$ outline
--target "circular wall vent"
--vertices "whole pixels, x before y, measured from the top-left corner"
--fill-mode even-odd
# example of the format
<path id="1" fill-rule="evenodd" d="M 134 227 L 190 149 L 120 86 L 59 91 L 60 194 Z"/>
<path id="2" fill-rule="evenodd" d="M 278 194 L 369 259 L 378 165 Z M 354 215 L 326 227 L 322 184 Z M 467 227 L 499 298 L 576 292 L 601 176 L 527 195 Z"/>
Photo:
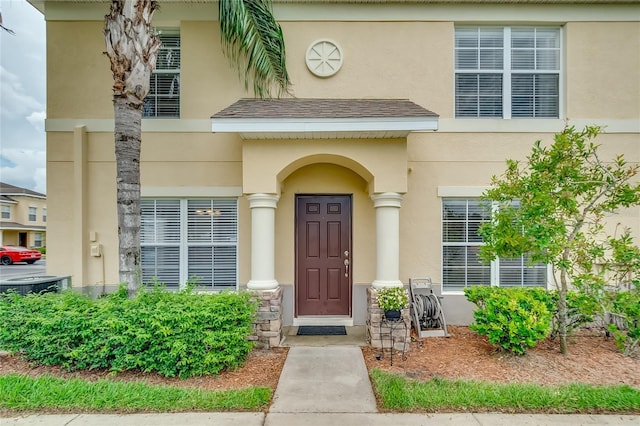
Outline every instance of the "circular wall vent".
<path id="1" fill-rule="evenodd" d="M 305 59 L 308 69 L 315 75 L 319 77 L 330 77 L 337 73 L 341 67 L 343 62 L 343 55 L 342 50 L 336 42 L 326 39 L 322 39 L 313 42 L 307 50 Z"/>

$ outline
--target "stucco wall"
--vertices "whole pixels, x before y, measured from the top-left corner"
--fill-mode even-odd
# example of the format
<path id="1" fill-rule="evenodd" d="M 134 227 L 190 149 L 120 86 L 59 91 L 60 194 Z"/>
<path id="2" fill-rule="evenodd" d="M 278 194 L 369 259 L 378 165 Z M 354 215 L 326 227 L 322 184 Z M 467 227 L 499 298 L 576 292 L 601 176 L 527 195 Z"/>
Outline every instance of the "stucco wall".
<path id="1" fill-rule="evenodd" d="M 564 124 L 565 117 L 578 126 L 594 123 L 609 126 L 599 139 L 605 156 L 624 152 L 629 161 L 640 162 L 640 78 L 640 24 L 628 6 L 529 6 L 525 8 L 395 5 L 391 8 L 347 6 L 312 6 L 317 9 L 278 6 L 276 10 L 284 31 L 293 94 L 298 97 L 355 98 L 407 98 L 441 115 L 438 132 L 416 133 L 403 140 L 290 140 L 242 141 L 237 134 L 211 134 L 210 116 L 240 98 L 250 96 L 221 51 L 217 27 L 201 4 L 180 10 L 174 4 L 155 15 L 157 26 L 180 26 L 182 43 L 181 92 L 181 120 L 143 120 L 142 188 L 164 189 L 167 197 L 175 189 L 196 193 L 203 188 L 211 191 L 282 192 L 276 212 L 276 279 L 283 285 L 292 286 L 294 273 L 293 202 L 295 193 L 348 193 L 354 196 L 354 284 L 365 287 L 375 279 L 375 211 L 369 198 L 370 192 L 406 192 L 400 212 L 400 279 L 407 284 L 409 277 L 430 276 L 436 284 L 441 282 L 441 201 L 437 190 L 442 187 L 463 187 L 472 192 L 489 184 L 491 175 L 502 172 L 506 158 L 523 159 L 536 139 L 549 140 Z M 47 13 L 47 114 L 48 274 L 72 275 L 74 286 L 117 285 L 118 276 L 111 77 L 102 37 L 104 12 L 95 4 L 74 16 L 76 9 L 49 3 Z M 453 118 L 454 102 L 453 40 L 455 23 L 562 24 L 563 28 L 562 104 L 559 120 L 461 120 Z M 321 37 L 335 40 L 344 50 L 344 66 L 333 78 L 317 78 L 307 70 L 303 57 L 310 44 Z M 245 198 L 239 197 L 239 284 L 245 284 L 250 278 L 251 213 Z M 449 296 L 444 303 L 457 313 L 453 322 L 468 322 L 469 312 L 461 296 Z M 632 209 L 616 217 L 640 235 L 640 209 Z M 92 243 L 102 244 L 103 257 L 88 256 Z M 292 300 L 290 286 L 284 300 Z M 94 21 L 73 21 L 87 17 Z M 85 126 L 81 135 L 76 127 Z"/>
<path id="2" fill-rule="evenodd" d="M 572 22 L 566 24 L 566 61 L 567 75 L 566 82 L 568 95 L 566 116 L 570 118 L 586 118 L 597 119 L 602 117 L 621 119 L 637 119 L 640 115 L 640 79 L 637 74 L 640 67 L 640 24 L 636 22 L 604 22 L 598 23 Z"/>

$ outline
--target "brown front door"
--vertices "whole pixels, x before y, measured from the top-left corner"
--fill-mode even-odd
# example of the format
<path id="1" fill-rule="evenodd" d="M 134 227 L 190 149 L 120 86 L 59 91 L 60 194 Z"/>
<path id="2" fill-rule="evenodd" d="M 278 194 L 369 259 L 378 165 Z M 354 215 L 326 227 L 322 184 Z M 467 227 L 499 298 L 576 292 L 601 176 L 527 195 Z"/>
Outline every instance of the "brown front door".
<path id="1" fill-rule="evenodd" d="M 296 195 L 296 316 L 315 315 L 351 315 L 351 195 Z"/>

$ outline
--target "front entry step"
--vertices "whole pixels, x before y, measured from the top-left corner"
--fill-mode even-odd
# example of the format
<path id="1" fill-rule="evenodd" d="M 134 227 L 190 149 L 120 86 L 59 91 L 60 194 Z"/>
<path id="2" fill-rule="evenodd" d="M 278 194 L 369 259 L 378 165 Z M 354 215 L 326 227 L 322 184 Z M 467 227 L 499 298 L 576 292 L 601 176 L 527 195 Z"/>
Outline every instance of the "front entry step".
<path id="1" fill-rule="evenodd" d="M 345 326 L 350 327 L 354 325 L 352 317 L 348 316 L 327 316 L 321 315 L 319 316 L 300 316 L 293 319 L 293 325 L 296 326 Z"/>
<path id="2" fill-rule="evenodd" d="M 366 337 L 366 330 L 365 326 L 349 326 L 345 327 L 347 335 L 297 335 L 298 331 L 298 326 L 290 326 L 288 327 L 283 327 L 283 339 L 281 346 L 287 347 L 306 346 L 318 347 L 327 346 L 367 346 Z"/>

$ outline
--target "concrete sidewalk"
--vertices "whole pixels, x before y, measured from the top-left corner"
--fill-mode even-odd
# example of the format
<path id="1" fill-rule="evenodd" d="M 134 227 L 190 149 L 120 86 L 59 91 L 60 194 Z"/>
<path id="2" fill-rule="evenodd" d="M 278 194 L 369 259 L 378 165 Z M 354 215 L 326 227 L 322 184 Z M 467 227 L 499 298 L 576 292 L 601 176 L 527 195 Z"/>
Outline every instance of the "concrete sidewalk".
<path id="1" fill-rule="evenodd" d="M 53 415 L 34 415 L 10 418 L 0 418 L 0 426 L 179 426 L 183 425 L 194 426 L 336 426 L 419 426 L 423 425 L 464 426 L 545 426 L 601 425 L 631 426 L 640 424 L 640 416 L 598 415 L 546 415 L 514 414 L 386 414 L 364 413 L 191 413 L 170 413 L 166 414 L 101 415 L 91 414 Z"/>
<path id="2" fill-rule="evenodd" d="M 296 346 L 290 349 L 275 393 L 273 402 L 268 413 L 182 413 L 115 415 L 85 414 L 57 415 L 31 415 L 22 417 L 0 418 L 0 426 L 20 426 L 35 425 L 58 426 L 206 426 L 319 426 L 323 425 L 338 426 L 360 425 L 383 426 L 408 426 L 431 425 L 464 426 L 601 425 L 640 425 L 640 416 L 602 415 L 474 414 L 461 413 L 441 414 L 399 414 L 377 413 L 376 402 L 360 348 L 356 346 L 330 346 L 318 347 Z"/>

